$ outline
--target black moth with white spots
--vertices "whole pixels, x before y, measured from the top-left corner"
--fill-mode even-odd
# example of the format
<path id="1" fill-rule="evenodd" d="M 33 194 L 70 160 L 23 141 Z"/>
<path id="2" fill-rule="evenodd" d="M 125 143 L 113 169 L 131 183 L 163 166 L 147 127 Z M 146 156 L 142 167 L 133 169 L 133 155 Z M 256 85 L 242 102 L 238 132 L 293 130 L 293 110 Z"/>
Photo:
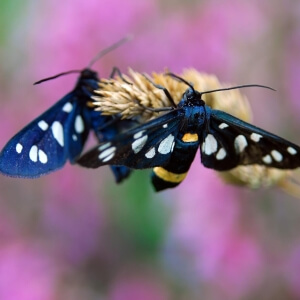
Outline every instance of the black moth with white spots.
<path id="1" fill-rule="evenodd" d="M 72 163 L 82 150 L 90 129 L 91 123 L 91 114 L 86 104 L 89 99 L 93 89 L 97 87 L 98 78 L 97 73 L 85 68 L 81 73 L 74 90 L 67 94 L 54 105 L 45 112 L 32 121 L 14 136 L 5 146 L 0 154 L 0 173 L 14 177 L 35 178 L 61 168 L 69 158 Z"/>
<path id="2" fill-rule="evenodd" d="M 86 68 L 80 71 L 76 70 L 61 73 L 54 76 L 43 79 L 35 83 L 36 84 L 56 78 L 60 76 L 72 73 L 81 73 L 73 90 L 66 95 L 55 104 L 27 125 L 9 140 L 0 153 L 0 173 L 13 177 L 32 178 L 36 178 L 54 171 L 64 166 L 68 159 L 73 164 L 81 153 L 90 132 L 92 130 L 100 143 L 110 139 L 124 130 L 131 128 L 136 124 L 131 120 L 120 120 L 120 116 L 105 116 L 94 110 L 89 104 L 94 90 L 98 89 L 99 78 L 96 72 L 90 69 L 95 62 L 102 57 L 131 39 L 131 35 L 126 37 L 113 44 L 109 47 L 99 52 L 90 62 Z M 131 172 L 126 166 L 110 166 L 117 182 L 120 182 L 127 177 Z M 111 79 L 119 69 L 113 68 Z"/>
<path id="3" fill-rule="evenodd" d="M 91 168 L 95 168 L 105 165 L 123 165 L 135 169 L 153 168 L 152 181 L 156 190 L 161 190 L 178 185 L 185 177 L 199 146 L 201 154 L 201 162 L 206 167 L 221 171 L 229 170 L 238 166 L 255 164 L 282 169 L 294 169 L 300 166 L 300 147 L 286 140 L 243 121 L 225 112 L 209 108 L 201 98 L 203 94 L 190 87 L 184 94 L 178 106 L 168 113 L 123 134 L 118 135 L 108 142 L 96 147 L 81 157 L 78 161 L 80 165 Z"/>
<path id="4" fill-rule="evenodd" d="M 103 116 L 87 105 L 91 98 L 93 91 L 98 88 L 99 79 L 97 73 L 87 68 L 81 71 L 76 85 L 74 89 L 46 111 L 26 126 L 13 137 L 8 142 L 0 153 L 0 173 L 13 177 L 34 178 L 50 173 L 63 167 L 68 159 L 73 164 L 82 151 L 90 131 L 94 132 L 99 142 L 103 142 L 108 139 L 110 139 L 122 131 L 123 127 L 128 128 L 128 120 L 120 121 L 116 118 L 109 116 Z M 130 171 L 127 167 L 110 166 L 118 183 L 129 175 Z"/>

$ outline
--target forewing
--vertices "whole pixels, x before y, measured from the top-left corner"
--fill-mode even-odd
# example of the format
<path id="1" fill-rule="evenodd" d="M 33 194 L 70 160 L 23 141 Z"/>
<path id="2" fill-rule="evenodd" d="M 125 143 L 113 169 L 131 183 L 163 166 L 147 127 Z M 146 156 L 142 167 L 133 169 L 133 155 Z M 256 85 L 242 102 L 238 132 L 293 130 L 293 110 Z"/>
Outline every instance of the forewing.
<path id="1" fill-rule="evenodd" d="M 8 176 L 34 178 L 50 172 L 60 168 L 64 165 L 67 159 L 73 160 L 79 155 L 81 151 L 88 132 L 89 122 L 84 120 L 85 126 L 84 131 L 76 122 L 78 116 L 85 120 L 85 114 L 81 115 L 82 109 L 78 104 L 75 91 L 68 94 L 48 110 L 25 127 L 10 140 L 3 149 L 0 154 L 0 172 Z"/>
<path id="2" fill-rule="evenodd" d="M 91 113 L 92 117 L 92 121 L 91 126 L 97 138 L 99 143 L 103 143 L 115 137 L 125 131 L 137 126 L 137 122 L 133 120 L 121 120 L 121 116 L 117 115 L 111 116 L 100 116 L 98 111 L 93 111 L 89 113 Z M 121 182 L 129 176 L 131 172 L 131 169 L 124 166 L 114 166 L 110 166 L 110 167 L 117 183 Z"/>
<path id="3" fill-rule="evenodd" d="M 76 97 L 73 102 L 73 110 L 69 113 L 68 118 L 64 123 L 64 132 L 66 144 L 67 157 L 71 163 L 75 163 L 75 161 L 81 153 L 88 136 L 90 130 L 91 124 L 91 112 L 89 108 Z M 98 118 L 101 118 L 100 114 Z"/>
<path id="4" fill-rule="evenodd" d="M 175 110 L 126 132 L 117 136 L 109 141 L 101 144 L 85 154 L 77 162 L 84 167 L 95 168 L 105 165 L 122 165 L 130 168 L 137 169 L 151 168 L 157 166 L 162 166 L 168 163 L 169 160 L 174 147 L 175 140 L 179 129 L 182 118 L 182 114 L 181 110 Z"/>
<path id="5" fill-rule="evenodd" d="M 207 124 L 202 133 L 202 141 L 200 145 L 201 149 L 201 160 L 204 166 L 221 171 L 231 169 L 239 165 L 248 165 L 253 164 L 264 165 L 270 167 L 282 169 L 292 169 L 300 167 L 300 148 L 296 145 L 284 139 L 241 120 L 221 111 L 215 110 L 211 110 L 211 114 Z"/>

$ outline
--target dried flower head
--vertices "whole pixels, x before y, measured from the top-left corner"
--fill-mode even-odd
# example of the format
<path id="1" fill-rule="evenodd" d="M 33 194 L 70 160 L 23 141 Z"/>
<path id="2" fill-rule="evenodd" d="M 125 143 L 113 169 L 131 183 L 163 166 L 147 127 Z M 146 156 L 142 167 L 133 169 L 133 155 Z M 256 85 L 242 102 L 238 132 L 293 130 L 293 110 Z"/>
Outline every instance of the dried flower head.
<path id="1" fill-rule="evenodd" d="M 151 77 L 134 71 L 129 68 L 129 73 L 130 77 L 125 75 L 121 78 L 102 80 L 99 84 L 99 89 L 95 91 L 95 95 L 93 97 L 95 109 L 101 111 L 103 114 L 108 115 L 120 113 L 125 118 L 131 118 L 142 115 L 145 121 L 157 116 L 157 113 L 150 112 L 144 107 L 154 108 L 169 107 L 172 105 L 163 90 L 156 87 L 153 83 L 161 86 L 167 89 L 171 95 L 175 103 L 178 104 L 187 88 L 186 84 L 177 80 L 174 78 L 161 73 L 153 73 Z M 203 96 L 204 102 L 213 108 L 222 110 L 232 114 L 241 119 L 247 121 L 251 121 L 251 110 L 247 100 L 238 90 L 230 90 L 228 91 L 207 94 Z M 216 76 L 198 72 L 193 69 L 188 69 L 183 72 L 182 77 L 193 84 L 196 90 L 205 91 L 225 87 L 229 87 L 230 85 L 221 84 Z"/>
<path id="2" fill-rule="evenodd" d="M 106 115 L 121 114 L 123 118 L 134 118 L 138 117 L 141 122 L 145 122 L 159 115 L 159 113 L 147 110 L 146 107 L 151 108 L 156 108 L 169 107 L 172 105 L 163 90 L 154 85 L 159 85 L 167 89 L 175 103 L 178 104 L 187 88 L 186 84 L 170 76 L 160 73 L 153 73 L 151 77 L 134 71 L 129 69 L 129 76 L 124 75 L 115 79 L 102 80 L 99 84 L 99 89 L 95 91 L 95 96 L 92 97 L 95 109 Z M 259 165 L 238 166 L 230 171 L 217 172 L 225 182 L 236 185 L 246 186 L 252 188 L 266 187 L 274 185 L 278 185 L 282 187 L 289 186 L 288 181 L 291 177 L 291 171 L 277 169 Z M 228 91 L 216 92 L 203 95 L 203 100 L 212 108 L 224 111 L 246 122 L 251 122 L 252 116 L 250 105 L 246 97 L 241 94 L 239 90 L 230 90 Z M 192 84 L 197 91 L 205 91 L 229 87 L 233 85 L 221 83 L 216 76 L 198 72 L 196 69 L 186 69 L 180 76 Z"/>
<path id="3" fill-rule="evenodd" d="M 154 108 L 169 107 L 171 104 L 164 91 L 154 86 L 153 83 L 163 86 L 168 90 L 174 99 L 175 103 L 179 102 L 186 88 L 185 84 L 163 74 L 159 74 L 153 73 L 153 77 L 148 80 L 146 76 L 130 69 L 129 73 L 131 77 L 124 75 L 115 79 L 102 80 L 99 84 L 99 90 L 94 91 L 96 95 L 92 97 L 94 101 L 95 110 L 99 110 L 103 115 L 121 114 L 123 118 L 129 118 L 141 117 L 144 122 L 154 117 L 158 116 L 158 114 L 145 109 L 145 107 Z"/>

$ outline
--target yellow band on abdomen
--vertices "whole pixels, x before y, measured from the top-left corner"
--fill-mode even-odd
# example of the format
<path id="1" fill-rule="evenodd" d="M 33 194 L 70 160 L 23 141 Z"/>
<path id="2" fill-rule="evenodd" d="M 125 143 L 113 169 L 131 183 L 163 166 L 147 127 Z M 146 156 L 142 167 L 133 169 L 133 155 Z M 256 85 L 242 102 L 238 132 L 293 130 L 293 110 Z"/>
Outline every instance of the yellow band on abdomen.
<path id="1" fill-rule="evenodd" d="M 165 181 L 175 183 L 179 183 L 184 180 L 185 176 L 186 178 L 187 173 L 178 174 L 170 172 L 161 167 L 155 167 L 154 169 L 153 167 L 153 172 L 159 177 Z"/>
<path id="2" fill-rule="evenodd" d="M 194 133 L 187 133 L 182 137 L 182 141 L 185 142 L 197 142 L 198 140 L 198 134 Z"/>

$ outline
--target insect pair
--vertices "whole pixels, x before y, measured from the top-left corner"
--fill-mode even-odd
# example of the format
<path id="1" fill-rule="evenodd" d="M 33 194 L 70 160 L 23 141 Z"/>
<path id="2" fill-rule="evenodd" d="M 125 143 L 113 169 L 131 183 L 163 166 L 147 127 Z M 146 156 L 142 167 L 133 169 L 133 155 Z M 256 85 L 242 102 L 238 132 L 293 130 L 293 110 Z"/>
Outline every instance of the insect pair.
<path id="1" fill-rule="evenodd" d="M 169 110 L 169 112 L 150 121 L 138 126 L 134 120 L 121 120 L 119 115 L 111 116 L 106 116 L 96 111 L 89 104 L 94 91 L 98 88 L 99 80 L 97 74 L 89 69 L 94 59 L 88 68 L 82 71 L 74 90 L 68 94 L 47 111 L 24 128 L 9 141 L 0 154 L 0 172 L 10 176 L 34 178 L 61 168 L 68 159 L 72 163 L 76 162 L 85 167 L 94 168 L 104 165 L 111 165 L 118 183 L 130 174 L 130 168 L 135 169 L 153 168 L 152 181 L 156 190 L 161 190 L 178 185 L 185 177 L 199 146 L 201 155 L 201 160 L 204 166 L 221 171 L 229 170 L 238 166 L 256 164 L 279 169 L 293 169 L 300 166 L 299 147 L 277 136 L 256 127 L 222 111 L 210 108 L 202 99 L 203 95 L 221 90 L 201 92 L 196 91 L 190 83 L 181 78 L 176 78 L 187 84 L 187 89 L 184 93 L 179 104 L 175 105 L 173 97 L 168 90 L 160 86 L 155 87 L 163 90 L 166 96 L 173 107 L 160 109 L 158 111 Z M 81 153 L 90 130 L 94 131 L 99 141 L 100 145 L 78 159 Z"/>

